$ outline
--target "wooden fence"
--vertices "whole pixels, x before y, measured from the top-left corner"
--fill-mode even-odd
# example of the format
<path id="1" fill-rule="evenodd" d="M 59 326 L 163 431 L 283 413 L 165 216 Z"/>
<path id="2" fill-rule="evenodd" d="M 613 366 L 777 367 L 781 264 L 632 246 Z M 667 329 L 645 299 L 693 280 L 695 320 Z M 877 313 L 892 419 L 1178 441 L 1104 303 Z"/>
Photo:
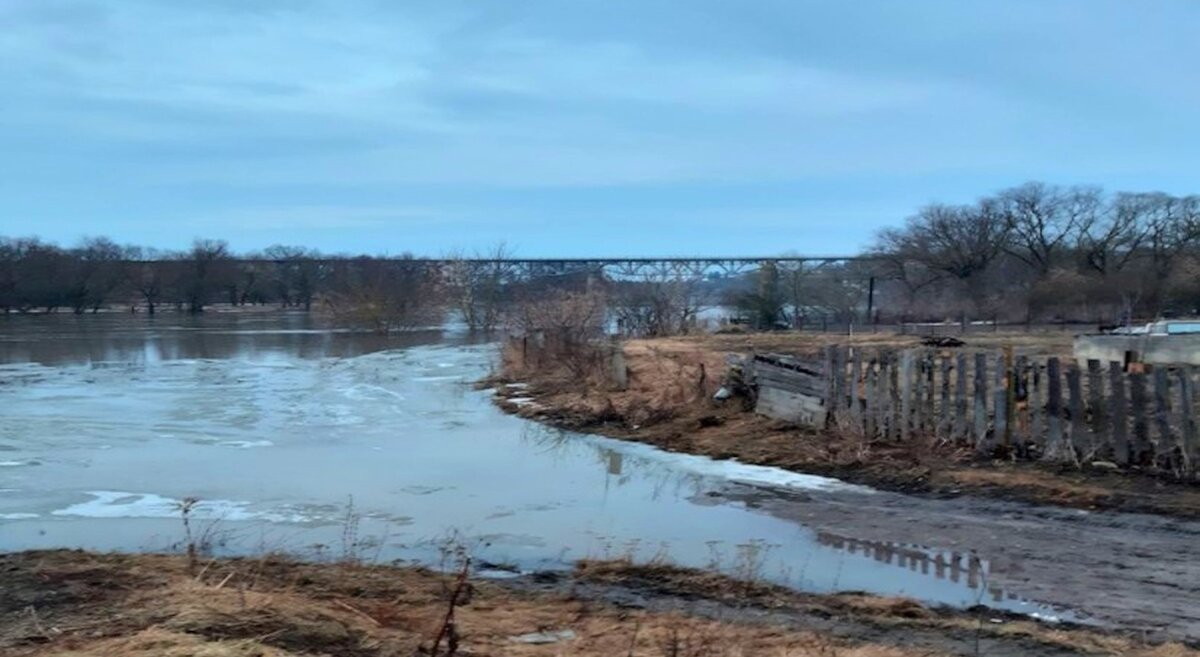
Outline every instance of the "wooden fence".
<path id="1" fill-rule="evenodd" d="M 1182 478 L 1196 478 L 1200 451 L 1196 421 L 1198 368 L 1137 365 L 1089 360 L 1084 367 L 1055 358 L 1014 356 L 1012 350 L 997 352 L 963 352 L 920 349 L 897 351 L 832 347 L 813 359 L 757 354 L 748 364 L 751 379 L 758 387 L 758 409 L 762 414 L 822 427 L 830 426 L 860 432 L 868 438 L 898 441 L 925 439 L 972 445 L 983 454 L 1001 453 L 1066 462 L 1108 461 L 1121 466 L 1138 466 L 1172 473 Z"/>

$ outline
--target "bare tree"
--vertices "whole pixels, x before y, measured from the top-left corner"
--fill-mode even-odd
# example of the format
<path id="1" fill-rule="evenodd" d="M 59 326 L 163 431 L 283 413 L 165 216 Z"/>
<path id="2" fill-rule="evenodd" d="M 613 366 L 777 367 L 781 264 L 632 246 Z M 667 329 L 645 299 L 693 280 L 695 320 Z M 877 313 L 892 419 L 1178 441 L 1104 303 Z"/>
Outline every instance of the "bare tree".
<path id="1" fill-rule="evenodd" d="M 374 258 L 364 256 L 340 262 L 334 281 L 334 288 L 328 298 L 328 306 L 338 321 L 384 334 L 439 322 L 442 310 L 440 290 L 435 273 L 421 263 L 414 262 L 410 255 L 399 259 Z"/>
<path id="2" fill-rule="evenodd" d="M 689 272 L 664 268 L 649 273 L 639 280 L 615 280 L 608 283 L 608 301 L 620 331 L 625 334 L 652 337 L 685 334 L 695 329 L 699 313 L 708 305 L 710 296 L 702 282 Z"/>
<path id="3" fill-rule="evenodd" d="M 221 240 L 203 239 L 196 239 L 191 249 L 184 257 L 185 267 L 182 271 L 180 284 L 183 300 L 189 313 L 194 314 L 202 313 L 216 291 L 226 286 L 231 274 L 231 256 L 226 242 Z"/>
<path id="4" fill-rule="evenodd" d="M 1041 278 L 1060 262 L 1065 251 L 1070 248 L 1079 229 L 1093 222 L 1099 206 L 1099 191 L 1089 188 L 1075 188 L 1065 189 L 1036 182 L 1029 183 L 1001 192 L 997 200 L 998 208 L 1005 220 L 1008 233 L 1007 252 L 1027 265 Z"/>
<path id="5" fill-rule="evenodd" d="M 66 293 L 66 301 L 77 315 L 89 310 L 96 313 L 109 299 L 110 295 L 125 282 L 123 262 L 126 256 L 125 250 L 108 238 L 100 237 L 90 237 L 83 240 L 80 246 L 71 252 L 69 273 L 64 272 L 69 281 Z"/>
<path id="6" fill-rule="evenodd" d="M 974 206 L 928 205 L 908 221 L 905 228 L 884 230 L 879 236 L 877 250 L 889 252 L 904 261 L 917 263 L 931 273 L 958 281 L 965 289 L 964 305 L 975 305 L 984 297 L 983 276 L 1008 245 L 1009 228 L 998 202 L 986 198 Z"/>
<path id="7" fill-rule="evenodd" d="M 263 256 L 275 262 L 275 275 L 273 279 L 277 295 L 284 306 L 302 306 L 305 311 L 310 311 L 316 294 L 323 284 L 329 269 L 321 263 L 321 254 L 315 250 L 292 246 L 274 245 L 266 249 Z"/>
<path id="8" fill-rule="evenodd" d="M 443 273 L 448 293 L 457 311 L 470 330 L 490 333 L 501 325 L 507 284 L 513 275 L 512 252 L 503 242 L 486 253 L 467 258 L 460 255 L 452 255 Z"/>

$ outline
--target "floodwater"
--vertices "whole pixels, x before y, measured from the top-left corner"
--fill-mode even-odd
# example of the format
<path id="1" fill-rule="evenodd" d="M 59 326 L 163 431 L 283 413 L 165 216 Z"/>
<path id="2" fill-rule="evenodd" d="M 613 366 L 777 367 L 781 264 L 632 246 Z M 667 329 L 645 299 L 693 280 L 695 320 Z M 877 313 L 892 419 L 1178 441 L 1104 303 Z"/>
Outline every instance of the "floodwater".
<path id="1" fill-rule="evenodd" d="M 782 503 L 795 510 L 852 509 L 887 495 L 817 477 L 661 451 L 647 446 L 552 430 L 499 412 L 471 383 L 487 374 L 495 349 L 454 331 L 422 331 L 391 338 L 322 329 L 300 313 L 203 317 L 88 316 L 0 317 L 0 550 L 61 547 L 125 550 L 178 550 L 185 534 L 178 504 L 186 498 L 198 498 L 189 518 L 191 534 L 217 554 L 252 554 L 279 549 L 318 559 L 412 560 L 436 566 L 451 542 L 463 543 L 496 571 L 561 567 L 578 558 L 632 556 L 759 576 L 810 591 L 866 591 L 961 607 L 979 604 L 1050 618 L 1076 616 L 1062 607 L 1027 599 L 990 577 L 991 564 L 964 547 L 869 541 L 809 526 L 794 513 L 770 512 Z"/>

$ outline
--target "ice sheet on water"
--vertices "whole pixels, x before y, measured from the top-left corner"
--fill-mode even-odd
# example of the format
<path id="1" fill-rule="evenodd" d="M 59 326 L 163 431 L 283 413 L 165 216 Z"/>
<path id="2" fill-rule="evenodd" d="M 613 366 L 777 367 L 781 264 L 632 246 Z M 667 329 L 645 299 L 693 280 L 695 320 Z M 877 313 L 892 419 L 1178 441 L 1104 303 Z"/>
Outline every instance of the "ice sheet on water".
<path id="1" fill-rule="evenodd" d="M 142 494 L 118 491 L 89 491 L 90 500 L 52 511 L 51 515 L 96 518 L 180 518 L 182 501 L 151 493 Z M 188 515 L 193 518 L 233 521 L 250 520 L 303 523 L 314 519 L 302 514 L 291 512 L 256 511 L 249 509 L 248 502 L 215 499 L 217 500 L 201 500 L 191 507 Z"/>
<path id="2" fill-rule="evenodd" d="M 35 513 L 0 513 L 0 520 L 15 520 L 34 519 L 40 517 Z"/>
<path id="3" fill-rule="evenodd" d="M 652 446 L 638 443 L 630 443 L 608 439 L 598 439 L 612 442 L 614 449 L 630 455 L 654 460 L 701 476 L 721 479 L 737 483 L 780 488 L 871 493 L 873 489 L 848 483 L 832 478 L 793 472 L 779 468 L 741 463 L 733 459 L 719 460 L 697 455 L 668 452 Z"/>
<path id="4" fill-rule="evenodd" d="M 274 446 L 273 442 L 269 440 L 228 440 L 215 443 L 220 446 L 231 447 L 241 449 L 248 449 Z"/>

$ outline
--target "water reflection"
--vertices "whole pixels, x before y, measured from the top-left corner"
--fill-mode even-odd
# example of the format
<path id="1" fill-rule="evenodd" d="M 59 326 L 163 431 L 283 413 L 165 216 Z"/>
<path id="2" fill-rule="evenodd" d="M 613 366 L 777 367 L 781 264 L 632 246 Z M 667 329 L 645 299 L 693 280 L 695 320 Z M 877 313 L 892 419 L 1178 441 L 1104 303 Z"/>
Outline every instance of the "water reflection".
<path id="1" fill-rule="evenodd" d="M 990 577 L 992 571 L 991 563 L 972 552 L 965 554 L 955 551 L 943 551 L 920 545 L 877 541 L 866 541 L 829 532 L 819 532 L 817 538 L 820 544 L 900 568 L 957 584 L 962 583 L 969 589 L 978 590 L 981 603 L 985 592 L 992 602 L 1000 602 L 1006 599 L 1005 591 Z M 1007 600 L 1018 600 L 1016 593 L 1007 593 Z"/>
<path id="2" fill-rule="evenodd" d="M 36 363 L 51 365 L 104 363 L 149 364 L 178 360 L 212 360 L 242 358 L 345 358 L 384 350 L 447 342 L 463 344 L 471 342 L 470 336 L 437 328 L 418 329 L 385 335 L 332 327 L 319 316 L 295 311 L 263 314 L 213 314 L 201 317 L 164 315 L 155 317 L 106 315 L 76 317 L 72 315 L 18 316 L 0 315 L 0 363 Z"/>
<path id="3" fill-rule="evenodd" d="M 741 541 L 706 540 L 707 558 L 703 566 L 742 578 L 771 581 L 810 591 L 864 590 L 912 597 L 962 606 L 983 605 L 1052 618 L 1086 621 L 1070 610 L 1030 600 L 1003 588 L 996 580 L 992 563 L 972 552 L 944 550 L 917 544 L 864 540 L 828 531 L 808 531 L 784 541 L 761 538 Z M 654 497 L 685 498 L 699 505 L 725 505 L 727 485 L 702 471 L 689 470 L 687 461 L 695 457 L 660 453 L 644 456 L 629 451 L 640 447 L 543 427 L 531 427 L 521 435 L 527 443 L 562 460 L 587 453 L 603 474 L 606 490 L 624 486 L 647 487 L 654 491 Z M 679 552 L 668 544 L 649 551 L 641 542 L 600 537 L 600 557 L 654 561 Z M 740 499 L 767 498 L 778 495 L 795 500 L 795 491 L 765 487 L 733 496 Z M 771 505 L 748 504 L 748 509 L 769 516 Z"/>

